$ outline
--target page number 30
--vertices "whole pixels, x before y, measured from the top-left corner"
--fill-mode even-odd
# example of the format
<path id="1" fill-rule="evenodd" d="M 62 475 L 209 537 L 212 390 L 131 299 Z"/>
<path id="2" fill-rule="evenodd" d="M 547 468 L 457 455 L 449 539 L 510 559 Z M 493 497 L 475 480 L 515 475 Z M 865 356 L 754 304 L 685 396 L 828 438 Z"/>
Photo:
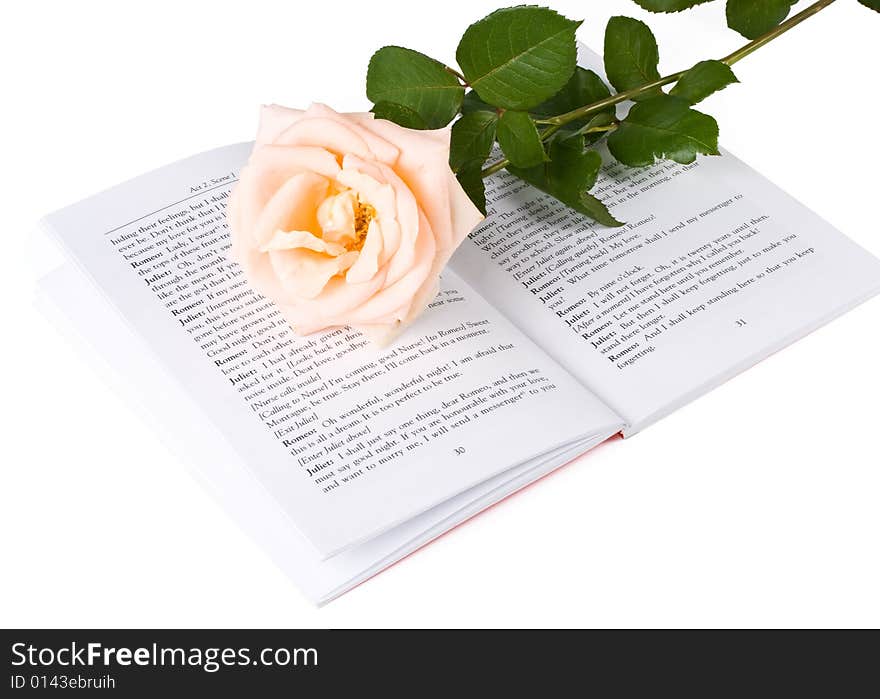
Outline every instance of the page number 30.
<path id="1" fill-rule="evenodd" d="M 466 449 L 464 447 L 460 446 L 454 448 L 454 454 L 458 456 L 458 455 L 462 455 L 466 453 Z"/>

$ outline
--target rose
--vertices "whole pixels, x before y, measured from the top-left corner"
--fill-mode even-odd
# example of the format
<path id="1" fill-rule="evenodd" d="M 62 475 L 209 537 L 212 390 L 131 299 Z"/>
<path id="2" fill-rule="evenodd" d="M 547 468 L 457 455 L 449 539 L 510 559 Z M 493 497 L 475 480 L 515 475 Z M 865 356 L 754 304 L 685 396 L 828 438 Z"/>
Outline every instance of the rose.
<path id="1" fill-rule="evenodd" d="M 316 103 L 304 112 L 275 105 L 263 107 L 255 147 L 230 198 L 227 214 L 232 239 L 231 256 L 239 264 L 251 286 L 274 302 L 298 335 L 338 326 L 351 325 L 379 345 L 386 344 L 402 327 L 421 313 L 437 293 L 439 276 L 452 253 L 482 217 L 458 183 L 448 165 L 450 130 L 411 130 L 368 114 L 342 114 Z"/>

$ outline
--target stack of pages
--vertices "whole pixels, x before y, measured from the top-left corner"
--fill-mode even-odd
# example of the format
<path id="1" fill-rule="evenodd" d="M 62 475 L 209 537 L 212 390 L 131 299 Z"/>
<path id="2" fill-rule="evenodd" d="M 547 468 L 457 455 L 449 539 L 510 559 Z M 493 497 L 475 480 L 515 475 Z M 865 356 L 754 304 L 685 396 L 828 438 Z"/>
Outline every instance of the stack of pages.
<path id="1" fill-rule="evenodd" d="M 630 435 L 880 291 L 880 262 L 728 153 L 685 166 L 665 162 L 643 171 L 607 166 L 595 191 L 627 225 L 612 229 L 594 225 L 512 176 L 501 173 L 488 182 L 489 217 L 459 249 L 443 278 L 441 292 L 428 311 L 389 348 L 376 351 L 357 333 L 343 328 L 303 338 L 294 335 L 271 303 L 251 290 L 228 254 L 225 203 L 252 146 L 248 143 L 223 147 L 162 168 L 51 215 L 43 222 L 71 261 L 45 277 L 40 288 L 42 307 L 105 362 L 109 377 L 132 396 L 223 505 L 315 602 L 323 603 L 346 591 L 464 520 L 616 434 Z"/>

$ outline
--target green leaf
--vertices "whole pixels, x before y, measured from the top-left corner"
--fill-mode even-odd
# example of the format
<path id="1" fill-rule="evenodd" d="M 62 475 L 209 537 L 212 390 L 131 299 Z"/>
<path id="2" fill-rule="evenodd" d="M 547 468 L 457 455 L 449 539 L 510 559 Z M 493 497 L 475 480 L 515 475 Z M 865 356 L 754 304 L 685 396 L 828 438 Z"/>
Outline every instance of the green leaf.
<path id="1" fill-rule="evenodd" d="M 489 111 L 497 114 L 496 108 L 483 101 L 474 90 L 470 90 L 465 93 L 461 108 L 462 114 L 466 114 L 478 111 Z"/>
<path id="2" fill-rule="evenodd" d="M 403 127 L 422 130 L 427 128 L 427 124 L 420 114 L 407 107 L 389 102 L 380 102 L 373 106 L 372 111 L 376 118 L 389 120 Z"/>
<path id="3" fill-rule="evenodd" d="M 641 21 L 627 17 L 617 16 L 610 19 L 606 28 L 604 48 L 606 73 L 613 86 L 620 92 L 641 86 L 659 79 L 660 75 L 658 69 L 659 53 L 656 41 L 649 27 Z M 662 93 L 658 88 L 636 98 L 647 99 Z"/>
<path id="4" fill-rule="evenodd" d="M 471 200 L 485 217 L 486 211 L 485 186 L 481 171 L 482 165 L 482 161 L 478 160 L 473 160 L 463 164 L 455 174 L 460 184 Z"/>
<path id="5" fill-rule="evenodd" d="M 464 115 L 454 123 L 452 129 L 449 160 L 451 168 L 456 172 L 464 165 L 470 161 L 479 160 L 480 164 L 489 156 L 494 142 L 498 120 L 497 114 L 493 112 L 475 111 Z"/>
<path id="6" fill-rule="evenodd" d="M 529 113 L 509 110 L 502 113 L 498 122 L 497 137 L 500 145 L 506 157 L 517 167 L 528 168 L 537 165 L 546 160 L 546 156 L 541 137 Z"/>
<path id="7" fill-rule="evenodd" d="M 692 104 L 697 104 L 715 92 L 723 89 L 728 85 L 739 82 L 732 70 L 727 64 L 717 60 L 706 60 L 696 64 L 683 75 L 672 89 L 669 94 L 683 99 Z"/>
<path id="8" fill-rule="evenodd" d="M 610 212 L 605 204 L 596 197 L 588 192 L 585 191 L 580 194 L 579 198 L 580 208 L 575 209 L 607 227 L 619 227 L 624 225 L 624 223 L 616 219 Z"/>
<path id="9" fill-rule="evenodd" d="M 651 166 L 657 159 L 670 159 L 683 164 L 689 164 L 695 160 L 697 154 L 718 154 L 718 127 L 716 121 L 710 116 L 694 110 L 682 99 L 664 95 L 635 105 L 620 125 L 608 138 L 608 146 L 613 156 L 620 162 L 633 167 Z"/>
<path id="10" fill-rule="evenodd" d="M 560 91 L 547 100 L 536 106 L 530 111 L 537 116 L 543 117 L 559 115 L 585 105 L 588 105 L 610 96 L 610 90 L 599 75 L 593 71 L 577 66 L 570 79 Z"/>
<path id="11" fill-rule="evenodd" d="M 728 26 L 748 39 L 755 39 L 778 25 L 787 17 L 792 6 L 797 0 L 728 0 L 726 10 Z"/>
<path id="12" fill-rule="evenodd" d="M 448 124 L 457 113 L 462 102 L 464 90 L 456 77 L 437 61 L 415 51 L 395 46 L 387 46 L 378 50 L 371 58 L 367 73 L 367 97 L 376 104 L 388 102 L 406 107 L 419 114 L 428 128 L 439 128 Z"/>
<path id="13" fill-rule="evenodd" d="M 673 12 L 677 12 L 691 8 L 697 5 L 712 1 L 710 0 L 633 0 L 641 7 L 651 12 L 662 12 L 666 13 Z"/>
<path id="14" fill-rule="evenodd" d="M 530 110 L 533 115 L 540 118 L 556 116 L 583 106 L 592 104 L 610 96 L 610 90 L 598 74 L 578 66 L 565 86 L 554 96 Z M 570 130 L 577 130 L 587 123 L 595 115 L 589 115 L 581 119 L 569 123 L 565 127 Z M 615 107 L 611 106 L 599 114 L 609 113 L 613 115 Z"/>
<path id="15" fill-rule="evenodd" d="M 550 146 L 550 160 L 542 165 L 525 169 L 511 166 L 507 168 L 510 172 L 557 199 L 571 208 L 607 226 L 618 226 L 622 225 L 597 198 L 589 194 L 589 190 L 594 186 L 602 163 L 601 156 L 594 150 L 584 151 L 584 138 L 576 137 L 563 140 L 554 140 Z"/>
<path id="16" fill-rule="evenodd" d="M 494 106 L 515 110 L 526 110 L 539 104 L 560 90 L 568 80 L 576 65 L 575 31 L 581 23 L 568 19 L 549 9 L 531 6 L 520 6 L 498 10 L 470 26 L 465 32 L 457 48 L 456 58 L 467 81 L 483 100 Z"/>
<path id="17" fill-rule="evenodd" d="M 867 7 L 876 11 L 880 12 L 880 0 L 859 0 L 859 2 Z"/>

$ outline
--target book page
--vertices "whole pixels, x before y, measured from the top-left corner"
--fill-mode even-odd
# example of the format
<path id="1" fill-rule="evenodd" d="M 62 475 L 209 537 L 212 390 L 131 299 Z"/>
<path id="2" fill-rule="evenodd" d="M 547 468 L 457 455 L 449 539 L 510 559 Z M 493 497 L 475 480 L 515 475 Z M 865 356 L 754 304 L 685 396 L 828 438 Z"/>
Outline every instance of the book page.
<path id="1" fill-rule="evenodd" d="M 880 262 L 729 153 L 700 159 L 689 165 L 664 162 L 647 169 L 630 169 L 615 162 L 603 148 L 606 166 L 594 191 L 626 225 L 611 229 L 594 224 L 506 172 L 491 179 L 486 191 L 492 214 L 465 242 L 451 266 L 627 420 L 631 433 L 880 290 Z"/>
<path id="2" fill-rule="evenodd" d="M 39 283 L 37 304 L 67 341 L 80 351 L 84 360 L 144 418 L 215 500 L 303 591 L 314 603 L 322 604 L 345 592 L 480 511 L 562 465 L 609 437 L 613 430 L 551 452 L 501 473 L 356 547 L 323 560 L 265 488 L 252 476 L 245 461 L 197 403 L 144 346 L 144 339 L 137 337 L 85 276 L 68 264 L 53 270 Z"/>
<path id="3" fill-rule="evenodd" d="M 619 228 L 600 227 L 508 173 L 500 173 L 486 181 L 490 215 L 461 248 L 450 265 L 627 421 L 630 435 L 880 291 L 880 261 L 731 154 L 700 158 L 689 166 L 663 161 L 650 168 L 634 169 L 621 165 L 599 144 L 605 166 L 593 191 L 625 225 Z M 601 56 L 579 43 L 578 63 L 604 76 Z M 623 117 L 629 107 L 620 104 L 618 114 Z"/>
<path id="4" fill-rule="evenodd" d="M 215 423 L 307 539 L 326 557 L 362 542 L 514 466 L 620 423 L 619 419 L 452 272 L 443 278 L 441 293 L 430 309 L 387 350 L 375 350 L 358 334 L 342 328 L 303 338 L 294 335 L 271 303 L 250 290 L 235 264 L 226 260 L 225 201 L 251 146 L 243 144 L 206 153 L 150 174 L 50 216 L 46 221 L 68 252 Z M 504 433 L 503 441 L 485 437 Z"/>

